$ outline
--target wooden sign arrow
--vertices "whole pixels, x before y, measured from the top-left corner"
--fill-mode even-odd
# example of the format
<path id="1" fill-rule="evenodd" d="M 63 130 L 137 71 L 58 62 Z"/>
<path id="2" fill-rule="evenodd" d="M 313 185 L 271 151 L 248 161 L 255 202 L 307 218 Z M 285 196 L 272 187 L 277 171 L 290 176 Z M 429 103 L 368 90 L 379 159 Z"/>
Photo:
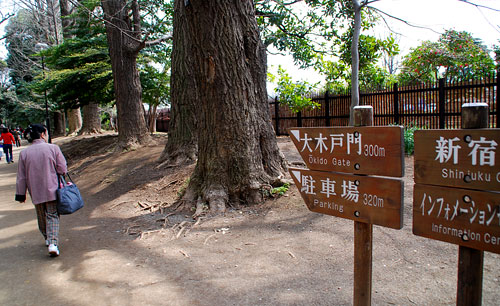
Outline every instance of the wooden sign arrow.
<path id="1" fill-rule="evenodd" d="M 396 229 L 401 229 L 403 225 L 403 185 L 400 179 L 352 175 L 341 173 L 315 171 L 304 169 L 289 168 L 290 173 L 307 206 L 311 211 L 367 223 L 375 224 Z"/>
<path id="2" fill-rule="evenodd" d="M 460 130 L 417 130 L 414 135 L 415 151 L 414 159 L 415 169 L 414 174 L 415 183 L 486 190 L 493 191 L 500 191 L 500 154 L 496 155 L 500 140 L 500 129 L 464 129 Z"/>
<path id="3" fill-rule="evenodd" d="M 415 184 L 414 189 L 413 216 L 413 233 L 420 236 L 481 250 L 500 254 L 500 193 L 446 187 Z"/>
<path id="4" fill-rule="evenodd" d="M 385 127 L 348 127 L 292 128 L 288 129 L 291 138 L 308 168 L 312 170 L 331 171 L 360 174 L 401 177 L 404 175 L 403 140 L 403 128 L 396 126 L 387 126 Z"/>

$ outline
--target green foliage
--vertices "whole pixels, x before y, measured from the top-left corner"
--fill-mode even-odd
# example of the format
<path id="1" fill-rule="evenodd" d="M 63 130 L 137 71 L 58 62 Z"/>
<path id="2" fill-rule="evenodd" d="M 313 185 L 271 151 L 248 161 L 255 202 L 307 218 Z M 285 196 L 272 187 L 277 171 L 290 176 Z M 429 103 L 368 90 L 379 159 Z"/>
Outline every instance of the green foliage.
<path id="1" fill-rule="evenodd" d="M 313 101 L 309 98 L 305 97 L 314 89 L 314 86 L 304 81 L 293 82 L 292 78 L 288 74 L 281 66 L 278 69 L 278 76 L 276 92 L 278 93 L 280 103 L 288 106 L 293 112 L 297 112 L 309 109 L 319 108 L 320 104 Z M 276 76 L 270 75 L 270 80 L 272 81 L 276 80 Z"/>
<path id="2" fill-rule="evenodd" d="M 414 132 L 419 129 L 417 128 L 419 127 L 411 126 L 404 129 L 404 145 L 405 153 L 409 155 L 412 155 L 414 152 Z"/>
<path id="3" fill-rule="evenodd" d="M 5 30 L 5 42 L 8 53 L 5 63 L 9 69 L 5 69 L 2 63 L 2 86 L 0 90 L 0 111 L 1 121 L 10 126 L 26 126 L 31 122 L 43 122 L 45 116 L 43 95 L 33 92 L 29 85 L 41 71 L 41 64 L 40 57 L 33 55 L 37 52 L 36 45 L 38 42 L 42 43 L 51 41 L 50 33 L 40 28 L 39 22 L 36 18 L 40 16 L 40 12 L 32 12 L 28 9 L 20 9 L 14 17 L 10 18 Z"/>
<path id="4" fill-rule="evenodd" d="M 490 57 L 487 48 L 481 45 L 480 41 L 476 39 L 469 33 L 464 31 L 460 32 L 453 30 L 448 30 L 442 34 L 437 42 L 425 41 L 419 46 L 413 49 L 404 59 L 402 72 L 399 78 L 400 84 L 410 84 L 433 81 L 439 78 L 446 78 L 452 81 L 462 81 L 481 78 L 489 75 L 494 72 L 495 68 L 494 60 Z"/>
<path id="5" fill-rule="evenodd" d="M 140 75 L 143 92 L 142 96 L 143 102 L 148 104 L 150 107 L 154 106 L 165 105 L 169 104 L 170 98 L 170 76 L 169 71 L 165 68 L 169 67 L 156 67 L 148 63 L 141 66 Z M 170 60 L 166 63 L 170 64 Z"/>
<path id="6" fill-rule="evenodd" d="M 270 190 L 270 194 L 273 196 L 282 196 L 289 190 L 290 184 L 288 183 L 286 183 L 279 187 L 276 187 Z"/>
<path id="7" fill-rule="evenodd" d="M 257 21 L 259 26 L 262 39 L 266 47 L 271 46 L 275 47 L 279 52 L 291 54 L 296 64 L 303 68 L 313 64 L 318 53 L 325 52 L 325 47 L 327 42 L 332 40 L 336 33 L 336 29 L 333 25 L 332 21 L 325 18 L 325 12 L 323 7 L 314 1 L 306 1 L 302 3 L 299 1 L 289 3 L 277 0 L 255 0 Z"/>

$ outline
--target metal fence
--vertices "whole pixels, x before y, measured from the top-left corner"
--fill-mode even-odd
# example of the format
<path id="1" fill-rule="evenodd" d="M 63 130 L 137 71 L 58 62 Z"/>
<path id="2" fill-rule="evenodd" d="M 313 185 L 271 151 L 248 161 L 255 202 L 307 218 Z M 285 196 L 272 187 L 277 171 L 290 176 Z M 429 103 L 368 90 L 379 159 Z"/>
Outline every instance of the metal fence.
<path id="1" fill-rule="evenodd" d="M 500 128 L 500 119 L 498 101 L 500 101 L 500 79 L 495 75 L 481 80 L 465 82 L 445 82 L 444 78 L 433 84 L 422 84 L 418 86 L 399 87 L 396 83 L 392 87 L 370 92 L 360 92 L 360 105 L 372 105 L 374 110 L 374 125 L 389 125 L 394 124 L 409 127 L 414 126 L 419 128 L 440 129 L 453 129 L 460 128 L 461 123 L 460 114 L 462 104 L 470 102 L 484 102 L 489 105 L 490 119 L 490 128 Z M 312 100 L 320 104 L 319 108 L 296 113 L 292 112 L 287 106 L 280 104 L 277 98 L 270 102 L 273 124 L 277 135 L 287 135 L 287 127 L 348 126 L 351 96 L 347 93 L 335 95 L 327 93 L 311 96 Z"/>

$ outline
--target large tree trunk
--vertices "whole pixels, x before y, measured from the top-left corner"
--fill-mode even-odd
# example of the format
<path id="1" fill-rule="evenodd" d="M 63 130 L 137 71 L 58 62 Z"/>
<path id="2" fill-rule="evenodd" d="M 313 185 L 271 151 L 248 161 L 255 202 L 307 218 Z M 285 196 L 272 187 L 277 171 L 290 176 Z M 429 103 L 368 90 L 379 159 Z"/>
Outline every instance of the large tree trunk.
<path id="1" fill-rule="evenodd" d="M 196 123 L 194 109 L 199 102 L 198 95 L 199 90 L 198 85 L 193 76 L 193 70 L 194 60 L 191 56 L 191 51 L 193 48 L 194 41 L 188 38 L 185 4 L 185 0 L 175 0 L 174 5 L 173 36 L 171 79 L 171 108 L 167 142 L 164 150 L 160 158 L 160 162 L 171 165 L 194 162 L 196 160 L 197 146 Z"/>
<path id="2" fill-rule="evenodd" d="M 185 8 L 187 35 L 183 38 L 191 40 L 193 47 L 189 52 L 195 65 L 188 67 L 198 87 L 199 97 L 197 128 L 198 134 L 198 161 L 184 197 L 188 202 L 201 201 L 208 202 L 212 212 L 223 212 L 227 203 L 240 204 L 251 204 L 263 201 L 262 189 L 281 181 L 286 167 L 283 157 L 278 149 L 267 103 L 266 80 L 266 51 L 260 39 L 255 16 L 253 0 L 217 1 L 192 1 Z"/>
<path id="3" fill-rule="evenodd" d="M 141 92 L 142 90 L 136 63 L 138 52 L 144 47 L 144 43 L 139 40 L 141 33 L 140 29 L 139 10 L 137 1 L 113 0 L 101 1 L 105 15 L 107 38 L 114 80 L 114 85 L 118 119 L 119 147 L 126 148 L 147 142 L 149 139 L 148 130 L 146 125 L 144 111 L 142 105 Z M 132 21 L 128 13 L 134 17 Z"/>
<path id="4" fill-rule="evenodd" d="M 82 120 L 80 108 L 75 108 L 77 109 L 71 109 L 67 110 L 68 126 L 68 134 L 72 134 L 78 132 L 80 129 L 82 125 Z"/>
<path id="5" fill-rule="evenodd" d="M 85 134 L 93 134 L 101 132 L 101 122 L 98 103 L 92 102 L 83 107 L 83 124 L 78 134 L 80 135 Z"/>
<path id="6" fill-rule="evenodd" d="M 53 135 L 54 137 L 65 136 L 66 128 L 65 120 L 65 116 L 64 112 L 60 111 L 56 111 L 58 112 L 54 112 L 54 131 Z"/>

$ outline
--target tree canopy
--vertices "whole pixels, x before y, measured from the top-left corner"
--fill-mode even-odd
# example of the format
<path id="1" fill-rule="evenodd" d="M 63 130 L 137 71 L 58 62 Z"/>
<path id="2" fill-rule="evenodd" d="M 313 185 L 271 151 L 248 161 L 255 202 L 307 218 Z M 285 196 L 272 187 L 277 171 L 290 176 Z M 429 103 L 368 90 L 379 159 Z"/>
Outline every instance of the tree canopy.
<path id="1" fill-rule="evenodd" d="M 425 41 L 419 46 L 411 50 L 409 54 L 404 57 L 402 71 L 399 78 L 402 83 L 416 83 L 434 81 L 440 78 L 445 78 L 452 81 L 462 81 L 482 78 L 489 75 L 495 71 L 495 63 L 489 54 L 489 50 L 481 44 L 481 41 L 465 31 L 448 30 L 442 34 L 437 42 Z"/>

